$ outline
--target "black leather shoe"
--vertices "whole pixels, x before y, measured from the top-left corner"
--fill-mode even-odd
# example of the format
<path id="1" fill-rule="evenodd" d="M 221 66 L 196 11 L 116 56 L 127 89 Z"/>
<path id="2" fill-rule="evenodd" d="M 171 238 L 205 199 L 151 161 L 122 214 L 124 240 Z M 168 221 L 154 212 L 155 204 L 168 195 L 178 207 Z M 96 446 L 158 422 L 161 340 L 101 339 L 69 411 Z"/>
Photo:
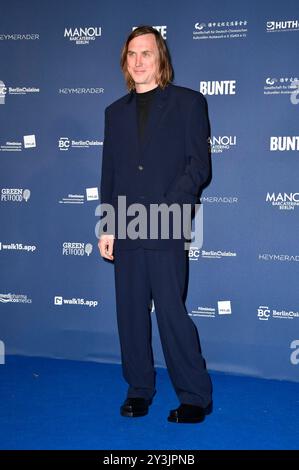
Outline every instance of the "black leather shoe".
<path id="1" fill-rule="evenodd" d="M 151 404 L 153 400 L 149 400 L 139 397 L 135 397 L 137 398 L 127 398 L 121 407 L 120 410 L 121 415 L 127 417 L 137 417 L 146 415 L 148 412 L 148 408 Z"/>
<path id="2" fill-rule="evenodd" d="M 206 415 L 212 413 L 212 402 L 208 407 L 204 408 L 200 406 L 193 405 L 187 404 L 181 404 L 177 409 L 171 410 L 168 417 L 168 421 L 178 423 L 198 423 L 204 420 Z"/>

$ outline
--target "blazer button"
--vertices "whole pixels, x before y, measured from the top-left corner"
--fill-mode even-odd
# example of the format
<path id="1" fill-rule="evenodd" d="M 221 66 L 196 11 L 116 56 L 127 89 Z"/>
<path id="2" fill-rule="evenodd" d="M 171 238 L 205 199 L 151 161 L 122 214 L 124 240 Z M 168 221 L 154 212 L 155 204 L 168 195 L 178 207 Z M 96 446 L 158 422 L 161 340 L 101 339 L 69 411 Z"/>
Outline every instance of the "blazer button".
<path id="1" fill-rule="evenodd" d="M 142 165 L 139 165 L 138 168 L 141 172 L 144 168 Z"/>

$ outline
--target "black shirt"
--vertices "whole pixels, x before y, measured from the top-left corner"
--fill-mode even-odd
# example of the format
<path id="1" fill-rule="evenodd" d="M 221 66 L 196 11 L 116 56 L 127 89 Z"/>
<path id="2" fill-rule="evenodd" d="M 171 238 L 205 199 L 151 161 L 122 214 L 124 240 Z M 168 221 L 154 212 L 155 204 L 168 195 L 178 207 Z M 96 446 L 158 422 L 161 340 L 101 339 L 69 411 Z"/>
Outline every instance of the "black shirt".
<path id="1" fill-rule="evenodd" d="M 154 95 L 158 87 L 155 88 L 146 92 L 140 93 L 136 93 L 137 113 L 139 138 L 141 142 L 144 135 L 144 132 L 149 113 L 150 105 L 152 101 Z"/>

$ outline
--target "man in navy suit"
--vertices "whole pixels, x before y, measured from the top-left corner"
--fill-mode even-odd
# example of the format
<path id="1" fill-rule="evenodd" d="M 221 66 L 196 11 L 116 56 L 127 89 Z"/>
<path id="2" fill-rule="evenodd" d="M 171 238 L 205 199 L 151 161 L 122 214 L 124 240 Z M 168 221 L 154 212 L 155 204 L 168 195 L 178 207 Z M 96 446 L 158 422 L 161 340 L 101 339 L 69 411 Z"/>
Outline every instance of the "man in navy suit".
<path id="1" fill-rule="evenodd" d="M 180 402 L 178 408 L 169 411 L 168 421 L 179 423 L 201 422 L 212 407 L 212 385 L 202 355 L 196 326 L 188 315 L 184 302 L 187 278 L 188 258 L 185 247 L 186 235 L 181 218 L 176 226 L 181 228 L 180 235 L 174 234 L 175 213 L 172 209 L 194 208 L 201 188 L 207 181 L 210 175 L 210 163 L 208 147 L 209 128 L 205 101 L 201 93 L 171 84 L 173 73 L 169 55 L 165 42 L 159 32 L 150 26 L 140 26 L 130 34 L 122 50 L 121 66 L 130 92 L 105 109 L 105 131 L 100 192 L 102 205 L 109 205 L 116 213 L 116 225 L 110 231 L 101 233 L 99 244 L 100 253 L 105 258 L 114 262 L 118 330 L 120 340 L 123 374 L 129 386 L 126 399 L 121 408 L 121 416 L 133 417 L 146 415 L 155 393 L 155 374 L 151 343 L 151 331 L 150 306 L 153 298 L 164 356 L 171 381 Z M 168 209 L 167 221 L 154 221 L 151 212 L 152 207 Z M 124 202 L 131 208 L 126 214 L 125 224 L 121 223 L 119 215 Z M 133 217 L 141 206 L 138 222 Z M 165 237 L 165 227 L 170 230 Z"/>

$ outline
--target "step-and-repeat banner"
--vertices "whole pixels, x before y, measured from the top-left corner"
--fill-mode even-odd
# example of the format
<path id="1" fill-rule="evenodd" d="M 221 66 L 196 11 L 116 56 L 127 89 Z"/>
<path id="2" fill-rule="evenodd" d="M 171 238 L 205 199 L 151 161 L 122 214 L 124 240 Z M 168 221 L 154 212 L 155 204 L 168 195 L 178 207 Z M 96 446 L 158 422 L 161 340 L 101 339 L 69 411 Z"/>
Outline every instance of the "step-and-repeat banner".
<path id="1" fill-rule="evenodd" d="M 120 351 L 117 332 L 113 264 L 100 258 L 97 246 L 96 227 L 103 139 L 105 107 L 128 92 L 119 65 L 121 48 L 132 27 L 147 23 L 158 29 L 168 43 L 175 72 L 175 84 L 201 91 L 207 100 L 211 125 L 212 181 L 202 194 L 202 206 L 197 215 L 203 223 L 203 232 L 191 245 L 189 255 L 189 287 L 186 307 L 199 332 L 208 367 L 212 370 L 299 381 L 299 304 L 298 300 L 299 260 L 299 13 L 297 0 L 275 1 L 191 1 L 186 2 L 135 0 L 107 2 L 101 1 L 14 0 L 1 6 L 0 43 L 0 261 L 0 363 L 9 354 L 120 363 Z M 153 342 L 156 365 L 164 365 L 153 304 Z"/>

